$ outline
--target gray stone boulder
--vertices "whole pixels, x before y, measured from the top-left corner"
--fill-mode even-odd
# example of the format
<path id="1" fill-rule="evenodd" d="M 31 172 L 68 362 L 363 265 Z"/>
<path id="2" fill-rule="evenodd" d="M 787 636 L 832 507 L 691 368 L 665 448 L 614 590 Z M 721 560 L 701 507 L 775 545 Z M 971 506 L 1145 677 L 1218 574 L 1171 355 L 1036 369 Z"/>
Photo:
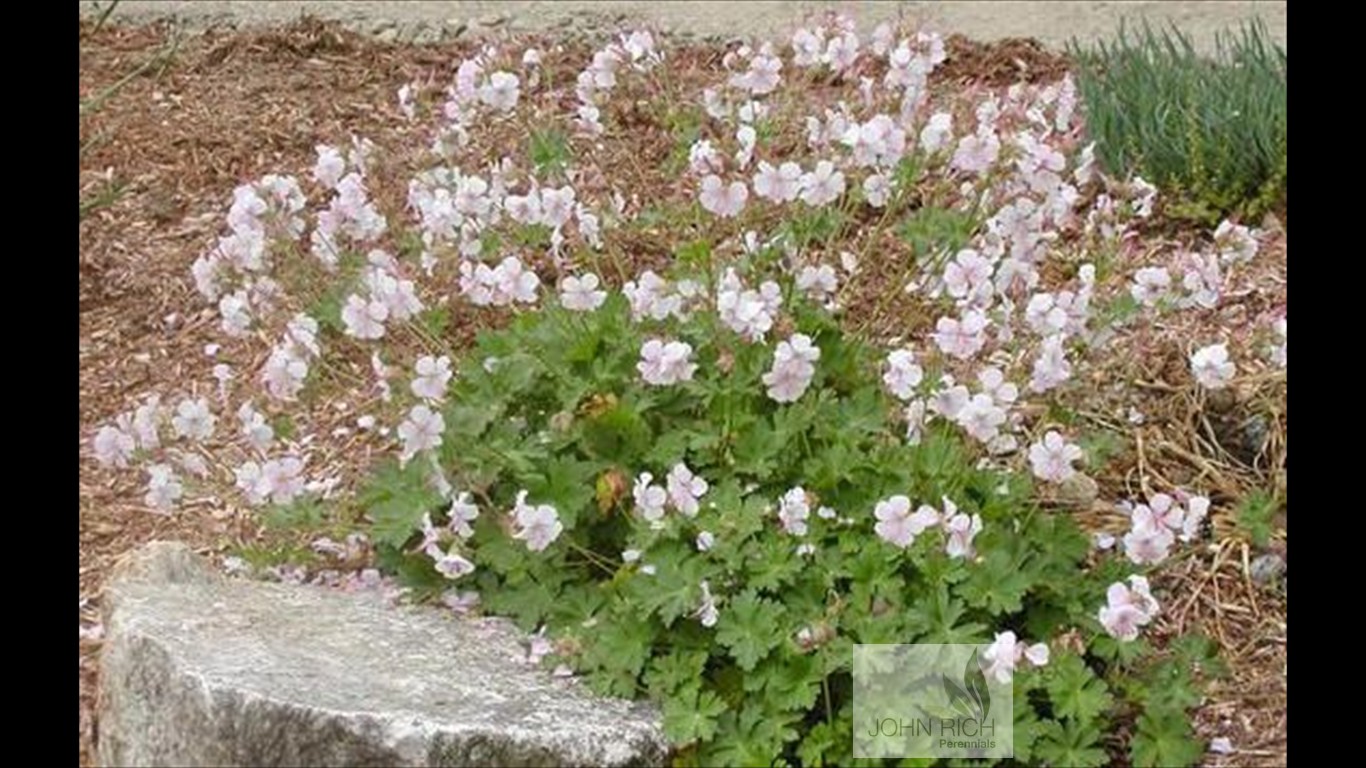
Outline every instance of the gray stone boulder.
<path id="1" fill-rule="evenodd" d="M 163 765 L 188 766 L 468 766 L 659 765 L 667 761 L 668 749 L 656 711 L 642 704 L 595 697 L 574 680 L 559 679 L 523 661 L 522 634 L 502 620 L 460 619 L 440 610 L 389 606 L 380 598 L 316 588 L 225 578 L 183 545 L 156 541 L 126 557 L 109 580 L 103 602 L 106 636 L 101 659 L 98 756 L 104 766 Z"/>

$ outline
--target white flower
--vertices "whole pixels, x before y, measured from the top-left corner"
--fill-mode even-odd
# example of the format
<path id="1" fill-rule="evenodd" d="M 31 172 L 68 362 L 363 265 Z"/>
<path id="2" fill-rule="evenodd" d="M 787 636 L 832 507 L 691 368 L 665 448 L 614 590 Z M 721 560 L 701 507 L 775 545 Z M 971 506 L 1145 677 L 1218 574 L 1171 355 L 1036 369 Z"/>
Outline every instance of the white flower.
<path id="1" fill-rule="evenodd" d="M 172 427 L 177 437 L 188 438 L 195 441 L 203 441 L 212 437 L 216 423 L 216 418 L 210 410 L 207 399 L 201 398 L 196 400 L 184 399 L 177 406 L 175 414 L 172 418 Z"/>
<path id="2" fill-rule="evenodd" d="M 558 538 L 563 529 L 556 509 L 549 505 L 529 505 L 524 502 L 528 492 L 522 489 L 518 494 L 513 512 L 517 530 L 513 537 L 525 541 L 529 550 L 535 552 L 542 551 Z"/>
<path id="3" fill-rule="evenodd" d="M 1016 637 L 1013 631 L 1008 631 L 1001 633 L 997 633 L 993 642 L 980 656 L 988 663 L 984 671 L 987 677 L 993 678 L 999 683 L 1009 683 L 1019 658 L 1023 655 L 1023 647 L 1018 645 Z"/>
<path id="4" fill-rule="evenodd" d="M 748 198 L 748 188 L 743 182 L 735 181 L 728 185 L 716 174 L 709 174 L 702 180 L 699 195 L 699 200 L 703 208 L 713 214 L 726 219 L 737 216 L 743 208 Z"/>
<path id="5" fill-rule="evenodd" d="M 931 116 L 919 135 L 920 146 L 928 154 L 932 154 L 939 150 L 952 135 L 952 117 L 949 113 L 939 112 Z"/>
<path id="6" fill-rule="evenodd" d="M 1072 371 L 1070 363 L 1066 359 L 1062 335 L 1058 334 L 1045 339 L 1040 347 L 1040 353 L 1033 366 L 1030 385 L 1030 389 L 1037 393 L 1045 392 L 1065 382 L 1071 377 Z"/>
<path id="7" fill-rule="evenodd" d="M 772 369 L 762 376 L 762 382 L 766 385 L 768 396 L 777 402 L 784 403 L 793 402 L 801 397 L 809 386 L 815 371 L 814 362 L 820 358 L 820 350 L 812 344 L 811 338 L 803 334 L 794 334 L 790 340 L 780 342 L 775 352 Z"/>
<path id="8" fill-rule="evenodd" d="M 1225 219 L 1216 229 L 1214 233 L 1214 239 L 1219 251 L 1219 259 L 1222 264 L 1229 265 L 1248 262 L 1255 256 L 1258 250 L 1258 241 L 1250 229 L 1244 226 L 1235 224 Z"/>
<path id="9" fill-rule="evenodd" d="M 490 75 L 488 82 L 479 89 L 479 98 L 483 103 L 500 112 L 508 112 L 515 108 L 519 98 L 519 80 L 516 75 L 506 72 L 496 72 Z"/>
<path id="10" fill-rule="evenodd" d="M 698 610 L 694 615 L 698 617 L 702 626 L 707 627 L 713 627 L 717 623 L 719 615 L 715 600 L 709 589 L 709 585 L 707 581 L 700 582 L 701 600 L 701 604 Z"/>
<path id="11" fill-rule="evenodd" d="M 1000 148 L 1000 143 L 994 131 L 987 129 L 965 137 L 960 141 L 950 163 L 953 168 L 966 172 L 980 175 L 986 172 L 996 161 Z"/>
<path id="12" fill-rule="evenodd" d="M 691 362 L 692 348 L 688 343 L 672 341 L 668 342 L 658 339 L 650 339 L 643 344 L 641 350 L 641 359 L 637 365 L 637 369 L 647 383 L 658 386 L 666 386 L 691 380 L 698 366 Z"/>
<path id="13" fill-rule="evenodd" d="M 890 353 L 887 358 L 887 369 L 883 376 L 883 381 L 889 392 L 902 401 L 910 400 L 923 379 L 923 370 L 915 361 L 914 355 L 910 350 L 900 349 Z"/>
<path id="14" fill-rule="evenodd" d="M 807 532 L 807 520 L 810 514 L 810 508 L 805 490 L 800 487 L 794 487 L 788 491 L 781 497 L 777 514 L 784 532 L 796 536 L 804 536 Z"/>
<path id="15" fill-rule="evenodd" d="M 398 428 L 398 435 L 403 444 L 401 460 L 405 462 L 421 451 L 438 448 L 442 443 L 442 434 L 445 428 L 444 419 L 440 412 L 434 411 L 425 404 L 420 404 L 413 407 Z"/>
<path id="16" fill-rule="evenodd" d="M 996 405 L 992 397 L 987 394 L 978 394 L 971 397 L 958 413 L 955 420 L 968 434 L 983 443 L 989 443 L 998 436 L 998 430 L 1007 421 L 1007 414 L 1005 410 Z"/>
<path id="17" fill-rule="evenodd" d="M 479 514 L 479 510 L 472 500 L 471 494 L 467 491 L 461 493 L 452 500 L 447 512 L 449 519 L 449 527 L 459 537 L 467 539 L 473 536 L 474 532 L 471 524 L 476 520 Z"/>
<path id="18" fill-rule="evenodd" d="M 982 658 L 988 663 L 982 668 L 987 677 L 993 678 L 999 683 L 1005 684 L 1011 681 L 1013 674 L 1021 659 L 1027 659 L 1034 667 L 1047 665 L 1049 658 L 1049 650 L 1047 644 L 1039 643 L 1027 647 L 1018 641 L 1012 630 L 996 634 L 994 641 L 982 654 Z"/>
<path id="19" fill-rule="evenodd" d="M 1165 516 L 1166 512 L 1156 496 L 1152 501 L 1159 508 L 1156 512 L 1148 505 L 1135 505 L 1131 515 L 1131 529 L 1122 539 L 1125 553 L 1132 562 L 1139 565 L 1156 564 L 1166 559 L 1175 540 L 1173 530 L 1166 523 Z"/>
<path id="20" fill-rule="evenodd" d="M 305 489 L 305 482 L 302 475 L 303 461 L 296 457 L 288 456 L 283 458 L 270 460 L 261 466 L 261 485 L 274 503 L 282 505 L 290 504 Z"/>
<path id="21" fill-rule="evenodd" d="M 872 207 L 881 208 L 886 205 L 891 195 L 892 185 L 890 177 L 885 174 L 874 174 L 869 176 L 863 181 L 862 186 L 866 200 Z"/>
<path id="22" fill-rule="evenodd" d="M 1192 372 L 1199 384 L 1208 389 L 1215 390 L 1224 388 L 1229 384 L 1236 373 L 1236 365 L 1230 361 L 1226 344 L 1216 344 L 1201 348 L 1191 355 L 1190 362 Z"/>
<path id="23" fill-rule="evenodd" d="M 935 342 L 945 354 L 963 360 L 971 359 L 982 349 L 986 342 L 985 330 L 989 321 L 984 314 L 976 310 L 967 310 L 960 319 L 942 317 L 936 322 Z"/>
<path id="24" fill-rule="evenodd" d="M 962 249 L 956 254 L 954 259 L 944 267 L 944 286 L 950 296 L 961 299 L 977 292 L 991 281 L 993 270 L 992 262 L 974 249 Z"/>
<path id="25" fill-rule="evenodd" d="M 455 580 L 475 571 L 475 565 L 470 561 L 462 556 L 452 547 L 449 551 L 442 553 L 438 551 L 439 557 L 435 558 L 434 568 L 447 579 Z"/>
<path id="26" fill-rule="evenodd" d="M 653 476 L 650 472 L 644 472 L 637 477 L 633 489 L 633 497 L 635 501 L 637 512 L 646 520 L 652 523 L 658 523 L 663 519 L 665 512 L 665 505 L 669 499 L 669 494 L 662 486 L 652 484 Z"/>
<path id="27" fill-rule="evenodd" d="M 996 403 L 1004 407 L 1014 403 L 1018 397 L 1018 388 L 1012 383 L 1005 381 L 1003 372 L 998 367 L 990 366 L 979 371 L 977 377 L 983 393 L 990 395 Z"/>
<path id="28" fill-rule="evenodd" d="M 491 274 L 492 280 L 491 302 L 496 306 L 504 306 L 517 302 L 530 304 L 536 302 L 536 292 L 540 282 L 538 276 L 533 272 L 525 268 L 517 257 L 506 257 Z M 548 190 L 545 194 L 550 195 Z"/>
<path id="29" fill-rule="evenodd" d="M 814 300 L 823 301 L 836 292 L 838 285 L 836 273 L 832 266 L 825 264 L 817 266 L 804 266 L 799 272 L 795 282 L 796 288 L 805 293 Z"/>
<path id="30" fill-rule="evenodd" d="M 1151 593 L 1146 578 L 1139 576 L 1132 576 L 1128 586 L 1121 582 L 1112 583 L 1107 590 L 1107 604 L 1099 610 L 1098 619 L 1108 634 L 1122 641 L 1132 641 L 1137 638 L 1140 628 L 1150 622 L 1160 611 L 1159 605 Z"/>
<path id="31" fill-rule="evenodd" d="M 99 430 L 93 440 L 93 448 L 97 461 L 103 465 L 124 468 L 128 467 L 128 462 L 136 448 L 136 442 L 133 436 L 118 427 L 106 425 Z"/>
<path id="32" fill-rule="evenodd" d="M 435 357 L 430 355 L 420 357 L 417 361 L 415 367 L 415 376 L 410 385 L 411 390 L 414 395 L 424 400 L 435 402 L 443 400 L 452 375 L 450 358 L 446 356 Z"/>
<path id="33" fill-rule="evenodd" d="M 1083 450 L 1078 446 L 1068 442 L 1061 434 L 1054 430 L 1049 430 L 1040 441 L 1030 446 L 1029 457 L 1034 475 L 1042 480 L 1055 483 L 1063 483 L 1072 477 L 1076 472 L 1072 464 L 1083 457 Z"/>
<path id="34" fill-rule="evenodd" d="M 218 304 L 219 311 L 221 318 L 221 328 L 226 335 L 234 337 L 240 337 L 245 335 L 251 326 L 252 320 L 250 312 L 250 303 L 247 291 L 239 290 L 221 298 Z"/>
<path id="35" fill-rule="evenodd" d="M 1210 499 L 1204 496 L 1192 496 L 1187 499 L 1187 507 L 1185 514 L 1181 516 L 1181 522 L 1179 538 L 1184 542 L 1190 542 L 1200 533 L 1200 527 L 1207 515 L 1211 504 Z"/>
<path id="36" fill-rule="evenodd" d="M 781 290 L 777 284 L 771 281 L 764 282 L 758 291 L 745 288 L 733 269 L 728 269 L 717 287 L 717 310 L 722 322 L 751 342 L 761 341 L 771 327 L 782 302 Z"/>
<path id="37" fill-rule="evenodd" d="M 1066 309 L 1054 294 L 1045 292 L 1034 294 L 1026 305 L 1025 316 L 1026 322 L 1033 331 L 1043 337 L 1049 336 L 1063 332 L 1068 326 L 1069 316 Z"/>
<path id="38" fill-rule="evenodd" d="M 576 192 L 569 184 L 559 188 L 546 188 L 541 190 L 541 221 L 544 225 L 553 229 L 558 229 L 567 223 L 576 211 Z"/>
<path id="39" fill-rule="evenodd" d="M 976 535 L 984 528 L 980 515 L 957 514 L 950 516 L 946 510 L 944 528 L 948 536 L 946 552 L 950 558 L 969 557 L 973 552 L 973 541 Z"/>
<path id="40" fill-rule="evenodd" d="M 699 508 L 698 501 L 707 491 L 709 487 L 705 479 L 695 475 L 684 463 L 680 462 L 671 469 L 666 479 L 669 500 L 680 513 L 688 517 L 696 517 Z"/>
<path id="41" fill-rule="evenodd" d="M 764 161 L 760 161 L 753 180 L 755 194 L 774 203 L 784 203 L 794 201 L 801 191 L 802 170 L 795 162 L 785 162 L 776 167 Z"/>
<path id="42" fill-rule="evenodd" d="M 599 279 L 597 275 L 592 273 L 587 273 L 580 277 L 570 276 L 563 279 L 560 286 L 560 300 L 563 307 L 569 311 L 583 312 L 596 310 L 606 300 L 607 292 L 599 289 Z"/>
<path id="43" fill-rule="evenodd" d="M 700 531 L 696 538 L 696 548 L 701 552 L 709 551 L 715 545 L 715 535 L 708 531 Z"/>
<path id="44" fill-rule="evenodd" d="M 776 89 L 781 79 L 780 74 L 782 63 L 779 57 L 762 53 L 750 59 L 748 71 L 742 74 L 732 75 L 728 82 L 731 86 L 748 90 L 755 95 L 762 95 L 770 93 Z"/>
<path id="45" fill-rule="evenodd" d="M 819 207 L 829 204 L 845 193 L 845 179 L 843 173 L 837 170 L 831 161 L 823 160 L 817 163 L 813 171 L 802 175 L 800 182 L 800 197 L 808 206 Z"/>
<path id="46" fill-rule="evenodd" d="M 172 467 L 166 464 L 152 464 L 147 467 L 149 478 L 148 489 L 144 499 L 145 503 L 150 507 L 159 512 L 168 513 L 174 509 L 175 504 L 183 494 L 183 488 Z"/>
<path id="47" fill-rule="evenodd" d="M 351 294 L 342 309 L 341 316 L 347 334 L 360 339 L 379 339 L 385 335 L 385 323 L 389 315 L 389 307 L 385 302 L 373 299 L 367 300 L 356 294 Z"/>
<path id="48" fill-rule="evenodd" d="M 346 163 L 341 153 L 334 147 L 327 145 L 319 145 L 314 148 L 318 158 L 313 169 L 313 178 L 324 186 L 330 189 L 336 187 L 346 172 Z"/>
<path id="49" fill-rule="evenodd" d="M 874 512 L 876 518 L 875 531 L 878 536 L 888 542 L 903 549 L 912 545 L 916 536 L 939 522 L 939 514 L 929 506 L 923 505 L 912 514 L 910 499 L 903 495 L 895 495 L 876 504 Z"/>
<path id="50" fill-rule="evenodd" d="M 1164 267 L 1145 267 L 1136 271 L 1130 293 L 1134 299 L 1144 306 L 1152 307 L 1169 294 L 1172 281 L 1169 271 Z"/>

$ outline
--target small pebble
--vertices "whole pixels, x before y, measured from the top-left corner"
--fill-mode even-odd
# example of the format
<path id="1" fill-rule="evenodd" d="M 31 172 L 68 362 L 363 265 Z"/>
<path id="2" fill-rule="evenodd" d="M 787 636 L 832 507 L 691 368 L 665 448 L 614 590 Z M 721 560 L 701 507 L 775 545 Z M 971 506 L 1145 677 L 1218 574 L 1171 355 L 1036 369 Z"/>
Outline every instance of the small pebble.
<path id="1" fill-rule="evenodd" d="M 1251 577 L 1254 583 L 1261 585 L 1265 585 L 1273 582 L 1280 578 L 1286 571 L 1286 563 L 1283 557 L 1273 553 L 1267 553 L 1259 556 L 1252 560 L 1249 567 Z"/>

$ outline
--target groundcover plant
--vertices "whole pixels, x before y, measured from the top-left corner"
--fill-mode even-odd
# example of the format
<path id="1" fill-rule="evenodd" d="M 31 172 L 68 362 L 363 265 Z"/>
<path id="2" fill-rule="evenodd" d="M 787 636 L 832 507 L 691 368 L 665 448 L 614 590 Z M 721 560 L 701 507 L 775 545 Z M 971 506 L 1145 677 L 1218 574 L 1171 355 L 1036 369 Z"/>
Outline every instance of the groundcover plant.
<path id="1" fill-rule="evenodd" d="M 314 532 L 311 558 L 339 562 L 313 579 L 512 618 L 530 633 L 528 658 L 607 694 L 657 700 L 679 765 L 851 764 L 851 647 L 858 643 L 986 643 L 990 675 L 1015 682 L 1015 763 L 1052 765 L 1189 765 L 1204 753 L 1186 716 L 1219 663 L 1205 639 L 1186 635 L 1154 648 L 1145 633 L 1169 601 L 1146 577 L 1208 535 L 1209 489 L 1144 483 L 1138 498 L 1120 499 L 1124 530 L 1094 534 L 1079 527 L 1068 500 L 1086 496 L 1090 456 L 1063 405 L 1086 395 L 1088 373 L 1133 325 L 1217 306 L 1229 277 L 1258 252 L 1259 232 L 1225 221 L 1199 247 L 1119 275 L 1113 269 L 1159 201 L 1143 178 L 1110 179 L 1097 168 L 1072 81 L 951 89 L 933 78 L 947 52 L 938 35 L 883 25 L 866 37 L 835 16 L 802 29 L 782 44 L 733 45 L 713 56 L 676 57 L 647 31 L 624 34 L 597 50 L 497 44 L 400 88 L 395 101 L 420 146 L 381 146 L 355 136 L 321 147 L 309 174 L 269 174 L 234 190 L 224 230 L 192 267 L 225 337 L 205 351 L 210 377 L 181 391 L 154 393 L 90 437 L 100 462 L 144 473 L 148 508 L 170 514 L 189 497 L 257 507 L 270 524 Z M 1249 369 L 1284 380 L 1286 327 L 1282 316 L 1255 346 L 1192 338 L 1184 372 L 1203 395 L 1228 390 Z M 345 414 L 345 425 L 317 432 L 318 413 Z M 276 576 L 303 578 L 300 566 L 274 564 Z"/>

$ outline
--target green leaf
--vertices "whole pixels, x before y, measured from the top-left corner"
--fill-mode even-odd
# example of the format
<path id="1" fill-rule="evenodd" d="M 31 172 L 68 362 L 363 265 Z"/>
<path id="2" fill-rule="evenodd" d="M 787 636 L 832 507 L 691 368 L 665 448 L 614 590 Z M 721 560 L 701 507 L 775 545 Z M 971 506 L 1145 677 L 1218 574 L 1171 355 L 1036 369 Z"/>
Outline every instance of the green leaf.
<path id="1" fill-rule="evenodd" d="M 1274 496 L 1261 490 L 1255 490 L 1243 498 L 1235 509 L 1235 519 L 1238 529 L 1257 546 L 1267 546 L 1274 533 L 1273 521 L 1279 506 Z"/>
<path id="2" fill-rule="evenodd" d="M 1047 668 L 1046 689 L 1058 715 L 1076 721 L 1090 723 L 1109 710 L 1113 703 L 1113 698 L 1104 684 L 1086 665 L 1080 656 L 1067 655 L 1052 660 Z"/>
<path id="3" fill-rule="evenodd" d="M 717 727 L 716 721 L 728 708 L 713 691 L 701 691 L 695 686 L 665 700 L 663 710 L 663 727 L 666 735 L 676 746 L 698 741 L 707 741 L 716 733 Z"/>
<path id="4" fill-rule="evenodd" d="M 384 463 L 372 480 L 361 492 L 360 500 L 373 524 L 371 538 L 375 543 L 400 548 L 417 532 L 423 515 L 438 510 L 442 500 L 439 494 L 427 480 L 426 468 L 419 462 L 412 462 L 401 468 L 395 460 Z"/>
<path id="5" fill-rule="evenodd" d="M 1148 709 L 1137 720 L 1137 730 L 1130 744 L 1130 752 L 1135 768 L 1147 768 L 1163 766 L 1187 766 L 1195 764 L 1204 754 L 1204 745 L 1193 736 L 1189 718 L 1179 710 Z"/>
<path id="6" fill-rule="evenodd" d="M 1097 768 L 1108 763 L 1106 751 L 1098 746 L 1100 732 L 1093 723 L 1068 720 L 1061 723 L 1054 721 L 1043 721 L 1040 727 L 1040 738 L 1035 747 L 1034 753 L 1048 765 L 1078 768 Z"/>
<path id="7" fill-rule="evenodd" d="M 754 669 L 758 662 L 782 641 L 785 636 L 780 621 L 785 612 L 784 607 L 771 599 L 758 597 L 754 590 L 748 590 L 721 608 L 717 628 L 716 640 L 727 649 L 742 669 L 748 671 Z"/>

